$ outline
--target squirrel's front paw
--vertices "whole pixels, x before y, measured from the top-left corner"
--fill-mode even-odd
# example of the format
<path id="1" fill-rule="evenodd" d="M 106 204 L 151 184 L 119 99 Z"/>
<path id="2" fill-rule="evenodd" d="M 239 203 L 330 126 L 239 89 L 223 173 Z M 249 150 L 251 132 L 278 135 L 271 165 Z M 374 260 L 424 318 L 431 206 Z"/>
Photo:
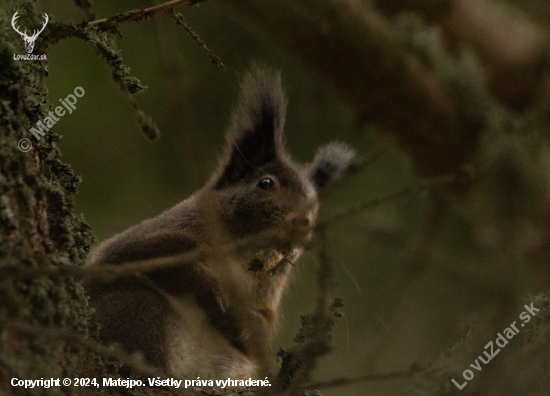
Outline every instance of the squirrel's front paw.
<path id="1" fill-rule="evenodd" d="M 277 266 L 284 258 L 283 253 L 277 250 L 273 249 L 264 249 L 257 252 L 249 263 L 248 270 L 254 272 L 263 271 L 267 271 Z"/>

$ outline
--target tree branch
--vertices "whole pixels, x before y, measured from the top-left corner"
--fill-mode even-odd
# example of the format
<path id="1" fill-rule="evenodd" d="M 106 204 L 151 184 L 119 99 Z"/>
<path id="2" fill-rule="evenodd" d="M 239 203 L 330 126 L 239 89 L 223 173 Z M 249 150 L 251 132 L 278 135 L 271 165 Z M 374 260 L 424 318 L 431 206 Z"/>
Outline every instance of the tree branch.
<path id="1" fill-rule="evenodd" d="M 127 262 L 120 264 L 111 264 L 107 263 L 95 265 L 81 266 L 74 265 L 71 261 L 64 257 L 44 257 L 44 262 L 53 262 L 58 265 L 45 266 L 25 267 L 18 265 L 8 265 L 0 266 L 0 284 L 4 281 L 19 281 L 43 277 L 54 277 L 59 278 L 68 277 L 72 277 L 76 279 L 95 279 L 106 282 L 113 281 L 119 278 L 134 274 L 151 271 L 156 269 L 180 265 L 183 263 L 199 259 L 204 253 L 203 248 L 195 248 L 195 249 L 179 254 L 157 258 Z M 267 230 L 251 236 L 244 237 L 237 241 L 226 243 L 217 247 L 218 252 L 230 251 L 236 247 L 245 246 L 254 241 L 260 241 L 264 238 L 268 238 L 280 231 L 276 230 Z"/>
<path id="2" fill-rule="evenodd" d="M 460 49 L 465 45 L 475 48 L 488 69 L 488 78 L 491 91 L 512 106 L 521 109 L 540 100 L 541 96 L 547 94 L 550 83 L 550 55 L 548 34 L 519 8 L 513 5 L 489 0 L 430 0 L 426 1 L 410 0 L 377 0 L 377 6 L 386 16 L 391 17 L 403 12 L 414 12 L 423 14 L 429 22 L 438 24 L 442 27 L 450 48 Z M 542 5 L 539 7 L 539 18 L 543 13 Z"/>
<path id="3" fill-rule="evenodd" d="M 454 183 L 457 179 L 457 175 L 446 175 L 403 188 L 403 189 L 394 193 L 378 198 L 373 199 L 362 204 L 354 208 L 348 210 L 323 221 L 319 222 L 318 227 L 322 229 L 323 228 L 334 224 L 354 217 L 374 207 L 400 199 L 411 197 L 413 197 L 425 191 L 438 187 L 440 187 Z"/>
<path id="4" fill-rule="evenodd" d="M 449 93 L 448 88 L 430 71 L 425 68 L 416 57 L 404 50 L 401 39 L 389 21 L 362 2 L 347 0 L 329 0 L 325 1 L 303 0 L 298 3 L 278 0 L 228 0 L 231 9 L 263 34 L 280 48 L 293 55 L 327 82 L 344 98 L 362 120 L 376 123 L 393 143 L 405 151 L 424 174 L 431 176 L 444 174 L 455 170 L 465 163 L 469 163 L 477 147 L 477 130 L 471 127 L 463 109 Z"/>
<path id="5" fill-rule="evenodd" d="M 113 23 L 118 23 L 132 21 L 136 21 L 148 18 L 158 13 L 172 10 L 183 5 L 187 5 L 189 6 L 208 0 L 173 0 L 149 8 L 132 10 L 107 18 L 85 23 L 85 26 L 94 26 Z"/>

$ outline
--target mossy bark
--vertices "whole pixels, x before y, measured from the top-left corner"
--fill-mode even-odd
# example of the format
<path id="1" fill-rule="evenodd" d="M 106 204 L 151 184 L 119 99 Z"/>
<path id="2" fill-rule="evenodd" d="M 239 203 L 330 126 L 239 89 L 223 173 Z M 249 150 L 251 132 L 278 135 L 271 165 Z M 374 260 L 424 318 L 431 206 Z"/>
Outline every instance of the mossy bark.
<path id="1" fill-rule="evenodd" d="M 14 54 L 25 54 L 23 43 L 11 27 L 11 10 L 17 8 L 23 20 L 39 24 L 40 15 L 35 11 L 33 2 L 9 2 L 0 12 L 0 267 L 13 266 L 24 269 L 63 265 L 82 266 L 94 236 L 83 217 L 75 213 L 73 197 L 80 181 L 69 166 L 61 161 L 54 127 L 38 141 L 29 133 L 29 128 L 45 118 L 52 108 L 47 99 L 47 61 L 14 60 Z M 80 283 L 71 278 L 55 278 L 39 277 L 25 281 L 15 281 L 7 277 L 0 280 L 0 393 L 5 395 L 20 394 L 98 394 L 97 389 L 69 387 L 40 388 L 28 389 L 10 386 L 11 379 L 70 378 L 104 374 L 102 365 L 87 351 L 78 345 L 71 345 L 55 335 L 59 331 L 70 331 L 84 338 L 95 336 L 91 310 L 88 305 L 85 293 Z M 17 144 L 24 138 L 28 138 L 34 147 L 27 152 L 21 151 Z M 34 53 L 40 53 L 40 45 L 38 41 Z M 45 328 L 54 331 L 40 331 Z"/>

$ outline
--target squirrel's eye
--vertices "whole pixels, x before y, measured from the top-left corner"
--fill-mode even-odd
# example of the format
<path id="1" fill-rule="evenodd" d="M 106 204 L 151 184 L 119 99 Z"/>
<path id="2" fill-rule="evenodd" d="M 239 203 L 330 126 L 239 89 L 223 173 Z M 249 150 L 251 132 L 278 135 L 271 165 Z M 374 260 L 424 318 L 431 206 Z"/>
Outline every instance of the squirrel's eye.
<path id="1" fill-rule="evenodd" d="M 271 189 L 275 186 L 275 182 L 270 178 L 265 178 L 258 182 L 257 186 L 262 189 L 266 190 L 270 190 Z"/>

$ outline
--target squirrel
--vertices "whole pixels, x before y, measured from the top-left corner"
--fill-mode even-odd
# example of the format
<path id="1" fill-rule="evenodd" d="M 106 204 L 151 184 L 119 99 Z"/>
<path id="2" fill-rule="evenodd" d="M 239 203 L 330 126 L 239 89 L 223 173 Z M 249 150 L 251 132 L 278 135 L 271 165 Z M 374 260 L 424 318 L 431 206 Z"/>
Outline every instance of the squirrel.
<path id="1" fill-rule="evenodd" d="M 287 103 L 278 72 L 256 67 L 244 76 L 240 104 L 234 112 L 226 136 L 227 146 L 217 168 L 205 186 L 172 208 L 103 242 L 91 252 L 87 266 L 115 265 L 170 256 L 183 258 L 174 265 L 157 267 L 109 281 L 87 280 L 84 285 L 100 326 L 100 337 L 103 343 L 120 345 L 127 353 L 140 352 L 147 362 L 173 377 L 186 378 L 248 378 L 258 374 L 266 363 L 266 351 L 276 326 L 280 299 L 293 264 L 311 238 L 318 211 L 318 194 L 342 173 L 354 157 L 353 151 L 344 144 L 333 142 L 320 149 L 311 164 L 303 166 L 294 162 L 283 148 L 283 132 Z M 185 252 L 198 252 L 193 258 L 185 258 Z"/>

